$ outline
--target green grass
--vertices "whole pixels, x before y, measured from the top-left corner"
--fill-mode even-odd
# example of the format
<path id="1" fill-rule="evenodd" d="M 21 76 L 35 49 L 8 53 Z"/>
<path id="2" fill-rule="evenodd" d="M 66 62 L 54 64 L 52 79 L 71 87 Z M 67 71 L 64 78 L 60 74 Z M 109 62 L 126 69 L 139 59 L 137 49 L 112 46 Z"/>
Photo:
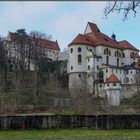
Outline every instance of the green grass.
<path id="1" fill-rule="evenodd" d="M 105 139 L 109 140 L 114 139 L 140 139 L 140 131 L 139 129 L 133 130 L 135 129 L 127 129 L 119 130 L 121 129 L 113 130 L 101 130 L 83 129 L 50 129 L 46 130 L 20 130 L 4 131 L 0 131 L 0 139 L 7 140 L 13 140 L 18 139 L 23 140 L 28 139 L 32 140 L 51 139 L 72 139 L 70 140 L 76 139 L 74 140 L 83 138 L 85 140 L 89 138 L 96 139 Z"/>

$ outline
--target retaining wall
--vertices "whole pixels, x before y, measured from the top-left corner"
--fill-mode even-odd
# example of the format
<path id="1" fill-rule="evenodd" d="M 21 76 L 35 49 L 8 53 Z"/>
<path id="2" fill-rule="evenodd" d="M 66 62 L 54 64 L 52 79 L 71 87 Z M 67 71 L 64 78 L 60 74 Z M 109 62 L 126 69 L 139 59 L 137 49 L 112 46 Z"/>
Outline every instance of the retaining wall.
<path id="1" fill-rule="evenodd" d="M 140 115 L 102 115 L 94 116 L 76 115 L 35 115 L 29 116 L 0 116 L 0 129 L 37 129 L 56 128 L 85 128 L 104 129 L 121 129 L 125 128 L 129 129 L 134 128 L 140 128 Z"/>

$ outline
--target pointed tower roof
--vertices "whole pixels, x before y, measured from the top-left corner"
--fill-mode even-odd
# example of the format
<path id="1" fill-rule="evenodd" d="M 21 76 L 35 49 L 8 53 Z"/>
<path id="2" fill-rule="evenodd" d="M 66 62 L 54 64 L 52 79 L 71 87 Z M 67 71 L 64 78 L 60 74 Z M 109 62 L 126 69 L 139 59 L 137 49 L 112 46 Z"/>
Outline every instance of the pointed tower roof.
<path id="1" fill-rule="evenodd" d="M 120 83 L 120 81 L 115 74 L 111 74 L 111 76 L 107 79 L 106 83 Z"/>

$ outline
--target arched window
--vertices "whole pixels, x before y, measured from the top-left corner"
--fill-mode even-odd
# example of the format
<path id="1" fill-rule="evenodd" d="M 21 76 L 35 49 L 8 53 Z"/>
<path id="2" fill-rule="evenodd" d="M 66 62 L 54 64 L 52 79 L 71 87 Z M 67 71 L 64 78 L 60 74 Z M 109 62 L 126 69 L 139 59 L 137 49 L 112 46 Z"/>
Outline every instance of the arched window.
<path id="1" fill-rule="evenodd" d="M 80 51 L 82 50 L 79 46 L 78 51 L 78 52 L 82 52 Z"/>
<path id="2" fill-rule="evenodd" d="M 115 52 L 115 57 L 121 57 L 121 53 L 118 51 Z"/>
<path id="3" fill-rule="evenodd" d="M 104 54 L 107 55 L 111 55 L 111 51 L 107 48 L 104 50 Z"/>
<path id="4" fill-rule="evenodd" d="M 111 55 L 111 51 L 107 48 L 104 50 L 104 54 L 106 55 L 106 65 L 109 65 L 109 56 Z"/>
<path id="5" fill-rule="evenodd" d="M 78 64 L 82 64 L 82 57 L 80 53 L 78 56 Z"/>
<path id="6" fill-rule="evenodd" d="M 133 58 L 134 58 L 135 53 L 133 52 L 131 52 L 130 57 Z"/>

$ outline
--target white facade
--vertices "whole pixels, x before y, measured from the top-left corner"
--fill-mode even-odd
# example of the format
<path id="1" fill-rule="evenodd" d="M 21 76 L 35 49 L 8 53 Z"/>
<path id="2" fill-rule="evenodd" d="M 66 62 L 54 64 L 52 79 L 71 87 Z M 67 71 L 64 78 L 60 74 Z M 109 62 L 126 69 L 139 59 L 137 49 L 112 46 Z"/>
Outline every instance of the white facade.
<path id="1" fill-rule="evenodd" d="M 58 58 L 58 60 L 62 61 L 67 60 L 68 60 L 69 54 L 68 52 L 60 52 Z"/>
<path id="2" fill-rule="evenodd" d="M 72 86 L 73 81 L 75 81 L 80 84 L 81 80 L 80 79 L 83 74 L 87 85 L 87 88 L 89 88 L 89 92 L 93 92 L 93 82 L 98 79 L 97 75 L 99 74 L 99 70 L 103 72 L 103 83 L 105 83 L 107 79 L 112 75 L 110 74 L 115 74 L 122 84 L 134 84 L 136 83 L 135 76 L 138 70 L 133 67 L 131 67 L 132 63 L 137 63 L 138 58 L 131 57 L 132 53 L 136 54 L 137 52 L 138 54 L 138 50 L 134 49 L 124 48 L 126 49 L 118 49 L 118 47 L 114 47 L 105 45 L 89 45 L 86 39 L 87 39 L 85 34 L 85 36 L 81 42 L 85 39 L 86 40 L 83 44 L 79 42 L 80 38 L 76 43 L 75 39 L 69 46 L 69 59 L 68 63 L 69 83 L 69 87 L 71 88 L 76 86 Z M 110 87 L 106 87 L 106 84 L 105 86 L 105 90 L 107 90 L 107 94 L 110 93 L 110 96 L 112 100 L 116 99 L 116 103 L 113 104 L 118 105 L 120 101 L 121 92 L 118 90 L 121 90 L 121 85 L 119 85 L 115 87 L 110 84 L 112 88 L 110 91 Z M 92 30 L 89 24 L 87 24 L 86 28 L 85 33 L 86 34 L 92 32 Z M 114 94 L 117 96 L 112 96 Z"/>
<path id="3" fill-rule="evenodd" d="M 35 49 L 31 47 L 34 47 L 32 43 L 29 48 L 29 44 L 25 42 L 24 41 L 23 39 L 24 44 L 22 47 L 22 45 L 15 42 L 13 40 L 14 36 L 13 38 L 14 33 L 9 33 L 7 39 L 5 39 L 5 47 L 7 51 L 7 56 L 9 57 L 9 61 L 11 59 L 15 59 L 14 61 L 16 62 L 21 60 L 23 56 L 24 58 L 25 68 L 28 69 L 28 63 L 29 63 L 28 59 L 30 56 L 30 70 L 34 70 L 35 69 L 34 64 L 35 63 L 33 57 L 34 57 Z M 47 40 L 44 40 L 50 42 L 49 45 L 51 46 L 37 46 L 38 51 L 39 55 L 38 58 L 40 58 L 42 56 L 46 58 L 47 58 L 52 61 L 56 61 L 59 60 L 60 55 L 60 51 L 59 47 L 56 40 L 56 42 L 55 42 Z M 20 37 L 22 38 L 22 36 L 19 36 L 17 39 L 17 40 L 21 38 Z M 11 63 L 11 65 L 16 65 L 18 64 Z M 27 36 L 25 36 L 29 39 L 31 37 Z M 54 49 L 52 48 L 55 47 Z M 30 55 L 29 53 L 30 50 Z M 11 62 L 13 62 L 12 60 Z M 13 35 L 10 35 L 11 34 Z"/>
<path id="4" fill-rule="evenodd" d="M 116 84 L 112 83 L 107 83 L 109 84 L 105 84 L 105 88 L 108 100 L 109 104 L 112 105 L 116 106 L 120 105 L 121 99 L 122 98 L 121 95 L 121 87 L 119 83 L 114 83 Z"/>

